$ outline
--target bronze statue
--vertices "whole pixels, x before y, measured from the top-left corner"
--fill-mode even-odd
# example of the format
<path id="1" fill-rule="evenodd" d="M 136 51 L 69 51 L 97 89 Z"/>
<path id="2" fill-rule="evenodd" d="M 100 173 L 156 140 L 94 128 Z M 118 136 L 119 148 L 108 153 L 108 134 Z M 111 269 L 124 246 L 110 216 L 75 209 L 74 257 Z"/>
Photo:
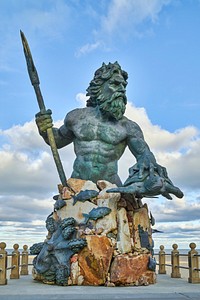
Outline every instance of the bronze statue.
<path id="1" fill-rule="evenodd" d="M 84 256 L 84 261 L 88 261 L 91 270 L 98 260 L 90 251 L 87 253 L 86 249 L 88 240 L 99 237 L 107 238 L 112 249 L 117 249 L 121 258 L 124 254 L 123 259 L 127 260 L 127 253 L 142 253 L 145 248 L 148 254 L 142 254 L 144 259 L 148 255 L 148 263 L 147 270 L 155 271 L 156 262 L 152 257 L 154 242 L 153 244 L 151 225 L 155 225 L 155 220 L 151 214 L 149 219 L 147 205 L 142 205 L 141 198 L 146 197 L 153 197 L 161 194 L 168 199 L 172 199 L 170 193 L 180 198 L 184 196 L 179 188 L 174 186 L 167 174 L 166 169 L 157 163 L 155 158 L 144 139 L 142 131 L 138 125 L 124 116 L 127 102 L 126 90 L 128 75 L 117 62 L 107 64 L 103 63 L 101 67 L 95 72 L 94 77 L 87 90 L 88 99 L 86 107 L 73 110 L 66 115 L 63 125 L 59 128 L 54 128 L 50 110 L 46 110 L 39 86 L 39 78 L 24 34 L 21 31 L 21 36 L 29 74 L 33 86 L 35 90 L 40 110 L 36 115 L 36 122 L 40 134 L 46 143 L 50 145 L 59 175 L 63 187 L 68 187 L 71 194 L 69 198 L 64 198 L 62 193 L 59 189 L 60 194 L 53 197 L 56 201 L 54 205 L 54 213 L 50 214 L 46 221 L 46 227 L 48 231 L 48 236 L 44 242 L 35 244 L 31 247 L 31 253 L 37 255 L 33 262 L 36 275 L 42 275 L 43 281 L 50 284 L 55 283 L 59 285 L 68 285 L 68 279 L 71 274 L 71 258 L 77 259 Z M 113 195 L 109 198 L 107 192 L 104 199 L 103 187 L 97 186 L 98 190 L 79 190 L 77 194 L 67 182 L 57 149 L 73 143 L 76 156 L 71 177 L 74 178 L 92 181 L 96 183 L 100 180 L 117 185 L 113 188 L 105 188 L 108 193 L 121 193 L 113 205 Z M 123 154 L 127 146 L 136 159 L 136 164 L 130 167 L 128 178 L 123 185 L 118 175 L 118 161 Z M 59 211 L 67 207 L 70 213 L 75 204 L 78 212 L 86 220 L 82 221 L 79 216 L 75 218 L 71 216 L 63 218 Z M 102 227 L 96 228 L 98 220 L 108 216 L 106 223 L 110 224 L 106 230 L 106 237 Z M 119 230 L 120 224 L 119 220 L 123 220 L 124 230 Z M 79 253 L 80 257 L 74 257 L 74 253 Z M 93 200 L 101 194 L 97 202 Z M 105 275 L 100 283 L 105 282 Z M 80 271 L 77 267 L 77 277 Z"/>
<path id="2" fill-rule="evenodd" d="M 122 188 L 110 192 L 130 193 L 139 198 L 146 196 L 153 196 L 161 194 L 171 200 L 170 192 L 180 198 L 184 196 L 179 188 L 175 187 L 168 177 L 166 169 L 158 164 L 154 156 L 144 139 L 143 134 L 139 125 L 123 116 L 125 111 L 127 100 L 125 92 L 127 83 L 128 73 L 122 70 L 118 62 L 107 64 L 103 63 L 101 67 L 95 72 L 94 77 L 87 90 L 87 94 L 89 97 L 86 108 L 76 109 L 68 113 L 65 118 L 64 123 L 60 128 L 53 128 L 51 114 L 51 110 L 46 110 L 39 85 L 39 78 L 31 54 L 27 41 L 22 31 L 20 31 L 30 79 L 35 91 L 40 109 L 40 111 L 36 116 L 36 121 L 40 134 L 51 147 L 52 152 L 57 169 L 63 186 L 69 187 L 57 149 L 65 146 L 73 142 L 76 156 L 71 177 L 81 179 L 90 180 L 94 182 L 104 179 L 121 187 L 122 183 L 118 175 L 118 162 L 124 151 L 127 145 L 138 162 L 129 169 L 129 177 Z"/>
<path id="3" fill-rule="evenodd" d="M 40 112 L 36 115 L 36 121 L 40 135 L 44 138 L 45 142 L 49 144 L 49 140 L 47 134 L 47 130 L 53 127 L 53 131 L 57 148 L 61 148 L 73 142 L 76 156 L 71 177 L 88 180 L 95 182 L 102 179 L 115 184 L 121 188 L 114 192 L 132 193 L 139 197 L 148 196 L 153 196 L 161 194 L 171 200 L 170 192 L 180 198 L 184 195 L 171 181 L 168 177 L 166 169 L 158 164 L 154 156 L 144 139 L 142 131 L 138 125 L 124 116 L 125 109 L 127 101 L 126 94 L 126 89 L 128 74 L 122 70 L 117 61 L 114 64 L 110 63 L 107 66 L 104 62 L 101 67 L 95 72 L 94 77 L 87 90 L 87 94 L 89 98 L 87 102 L 87 107 L 76 109 L 68 113 L 65 118 L 64 123 L 60 128 L 54 128 L 52 123 L 51 110 Z M 127 145 L 138 162 L 129 170 L 129 178 L 126 180 L 124 188 L 118 174 L 118 161 L 124 152 Z"/>

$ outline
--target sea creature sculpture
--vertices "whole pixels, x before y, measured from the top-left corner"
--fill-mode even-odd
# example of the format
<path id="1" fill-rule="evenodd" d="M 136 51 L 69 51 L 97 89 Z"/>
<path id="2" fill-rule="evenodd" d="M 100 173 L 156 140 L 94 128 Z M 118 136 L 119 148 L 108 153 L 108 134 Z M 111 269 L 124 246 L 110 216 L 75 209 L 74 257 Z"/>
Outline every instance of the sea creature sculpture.
<path id="1" fill-rule="evenodd" d="M 63 230 L 65 227 L 71 226 L 75 226 L 76 222 L 76 221 L 73 217 L 70 217 L 66 218 L 62 220 L 60 225 Z"/>
<path id="2" fill-rule="evenodd" d="M 86 218 L 85 219 L 84 223 L 87 223 L 89 219 L 94 220 L 96 221 L 97 219 L 102 218 L 107 215 L 111 212 L 111 209 L 107 207 L 96 207 L 98 208 L 93 208 L 89 213 L 89 214 L 82 213 L 84 214 L 82 215 Z"/>
<path id="3" fill-rule="evenodd" d="M 38 255 L 42 249 L 44 245 L 44 242 L 41 242 L 33 244 L 30 248 L 30 254 L 33 255 Z"/>
<path id="4" fill-rule="evenodd" d="M 155 233 L 162 233 L 164 232 L 156 229 L 152 229 L 152 234 Z"/>
<path id="5" fill-rule="evenodd" d="M 150 222 L 153 227 L 155 224 L 155 219 L 150 211 Z"/>
<path id="6" fill-rule="evenodd" d="M 66 206 L 66 202 L 64 200 L 60 199 L 58 201 L 57 199 L 54 205 L 54 209 L 57 210 L 61 209 L 62 207 Z"/>
<path id="7" fill-rule="evenodd" d="M 30 249 L 32 254 L 38 254 L 34 259 L 33 263 L 35 271 L 43 276 L 43 282 L 51 284 L 64 285 L 68 285 L 68 278 L 70 275 L 71 270 L 70 265 L 70 260 L 73 255 L 77 253 L 87 245 L 86 239 L 76 237 L 76 227 L 75 229 L 76 220 L 71 217 L 61 220 L 54 220 L 57 224 L 56 228 L 50 238 L 43 243 L 34 244 Z M 51 214 L 48 218 L 48 221 L 51 217 Z"/>
<path id="8" fill-rule="evenodd" d="M 68 226 L 70 227 L 65 227 L 62 231 L 62 235 L 64 239 L 68 239 L 76 232 L 76 228 L 72 226 Z"/>
<path id="9" fill-rule="evenodd" d="M 107 192 L 110 193 L 128 193 L 133 194 L 138 198 L 148 197 L 152 197 L 156 196 L 160 194 L 170 200 L 172 200 L 172 196 L 168 193 L 173 193 L 176 197 L 181 198 L 183 197 L 183 194 L 178 187 L 176 187 L 171 183 L 170 179 L 165 179 L 162 177 L 160 177 L 156 172 L 152 175 L 148 176 L 148 173 L 140 182 L 136 177 L 136 176 L 129 177 L 124 184 L 124 186 L 116 188 L 108 189 Z"/>
<path id="10" fill-rule="evenodd" d="M 144 248 L 150 249 L 151 247 L 149 238 L 149 234 L 147 230 L 144 230 L 143 225 L 142 227 L 139 223 L 138 228 L 138 230 L 139 234 L 141 247 Z"/>
<path id="11" fill-rule="evenodd" d="M 68 239 L 72 240 L 76 237 L 76 233 L 77 231 L 75 226 L 76 224 L 76 220 L 72 217 L 68 217 L 70 218 L 66 218 L 61 221 L 60 226 L 62 230 L 62 235 L 65 240 Z"/>
<path id="12" fill-rule="evenodd" d="M 148 269 L 155 272 L 156 270 L 156 261 L 154 257 L 153 259 L 150 255 L 148 265 Z"/>
<path id="13" fill-rule="evenodd" d="M 85 191 L 81 191 L 77 194 L 79 195 L 73 196 L 74 201 L 73 204 L 74 206 L 78 201 L 83 202 L 84 202 L 93 198 L 97 197 L 99 193 L 100 192 L 98 192 L 95 190 L 83 190 Z"/>

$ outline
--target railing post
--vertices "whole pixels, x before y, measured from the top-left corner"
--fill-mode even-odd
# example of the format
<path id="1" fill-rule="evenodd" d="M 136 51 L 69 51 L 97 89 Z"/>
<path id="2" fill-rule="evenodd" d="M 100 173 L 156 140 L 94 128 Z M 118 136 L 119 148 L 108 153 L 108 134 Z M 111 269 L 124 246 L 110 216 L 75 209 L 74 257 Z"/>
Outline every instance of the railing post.
<path id="1" fill-rule="evenodd" d="M 179 269 L 179 251 L 176 249 L 178 249 L 178 245 L 177 244 L 173 244 L 172 246 L 173 250 L 171 252 L 171 259 L 172 269 L 171 278 L 181 278 L 181 275 Z"/>
<path id="2" fill-rule="evenodd" d="M 10 279 L 19 279 L 20 275 L 19 274 L 20 256 L 20 252 L 18 250 L 19 246 L 18 244 L 14 244 L 13 246 L 14 250 L 12 253 L 11 267 L 14 267 L 11 270 Z"/>
<path id="3" fill-rule="evenodd" d="M 28 250 L 27 252 L 28 247 L 29 246 L 25 245 L 24 244 L 22 253 L 21 266 L 21 270 L 20 275 L 28 275 Z"/>
<path id="4" fill-rule="evenodd" d="M 166 274 L 165 263 L 165 255 L 164 246 L 162 245 L 160 246 L 159 257 L 159 269 L 158 273 L 161 274 Z"/>
<path id="5" fill-rule="evenodd" d="M 199 259 L 197 255 L 198 255 L 198 252 L 194 249 L 196 248 L 196 244 L 194 243 L 190 243 L 189 247 L 192 249 L 188 252 L 188 259 L 189 271 L 189 275 L 188 282 L 191 283 L 200 283 L 199 272 Z"/>
<path id="6" fill-rule="evenodd" d="M 6 243 L 2 242 L 0 244 L 0 285 L 6 285 L 7 283 L 7 277 L 6 279 L 7 272 L 6 267 L 7 269 L 7 251 L 5 250 L 6 246 Z"/>

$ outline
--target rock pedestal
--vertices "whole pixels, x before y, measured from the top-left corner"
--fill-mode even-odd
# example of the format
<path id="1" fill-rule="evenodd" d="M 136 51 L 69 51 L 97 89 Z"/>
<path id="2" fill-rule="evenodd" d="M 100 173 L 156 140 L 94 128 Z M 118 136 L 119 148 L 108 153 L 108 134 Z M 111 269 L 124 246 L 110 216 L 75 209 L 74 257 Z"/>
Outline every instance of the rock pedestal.
<path id="1" fill-rule="evenodd" d="M 81 251 L 77 256 L 77 264 L 78 268 L 76 274 L 74 271 L 74 275 L 72 279 L 72 283 L 74 284 L 78 283 L 84 285 L 104 285 L 107 280 L 107 275 L 109 271 L 111 262 L 113 255 L 113 248 L 111 244 L 109 239 L 105 236 L 93 235 L 89 235 L 85 237 L 87 241 L 87 246 L 83 249 Z M 73 269 L 73 265 L 70 267 Z"/>
<path id="2" fill-rule="evenodd" d="M 153 247 L 152 232 L 147 204 L 142 205 L 141 200 L 136 199 L 131 195 L 122 195 L 119 193 L 106 193 L 107 190 L 117 186 L 105 181 L 98 181 L 96 185 L 94 182 L 70 178 L 68 182 L 74 192 L 65 187 L 59 186 L 59 195 L 55 196 L 56 201 L 55 210 L 52 216 L 53 226 L 47 225 L 49 231 L 47 238 L 43 244 L 36 247 L 38 256 L 35 261 L 34 268 L 34 279 L 42 280 L 47 283 L 54 283 L 62 285 L 92 285 L 96 286 L 101 285 L 111 286 L 130 285 L 146 285 L 156 283 L 155 270 L 155 262 L 153 258 Z M 46 262 L 49 258 L 49 270 Z M 42 261 L 45 260 L 45 268 Z"/>

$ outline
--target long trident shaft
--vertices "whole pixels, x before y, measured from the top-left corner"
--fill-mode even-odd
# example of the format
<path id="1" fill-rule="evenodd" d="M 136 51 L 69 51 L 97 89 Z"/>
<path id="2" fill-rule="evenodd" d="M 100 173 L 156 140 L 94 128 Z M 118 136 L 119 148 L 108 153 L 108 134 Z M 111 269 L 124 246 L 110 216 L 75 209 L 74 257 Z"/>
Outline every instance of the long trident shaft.
<path id="1" fill-rule="evenodd" d="M 46 109 L 43 98 L 40 88 L 39 83 L 40 85 L 39 77 L 33 61 L 30 49 L 24 33 L 20 30 L 20 33 L 22 41 L 25 56 L 27 64 L 27 67 L 30 79 L 32 84 L 34 88 L 38 103 L 40 110 L 41 113 L 45 113 Z M 63 186 L 71 188 L 67 183 L 67 181 L 60 157 L 57 148 L 52 128 L 48 128 L 47 130 L 47 134 L 50 146 L 59 176 L 60 179 Z"/>

